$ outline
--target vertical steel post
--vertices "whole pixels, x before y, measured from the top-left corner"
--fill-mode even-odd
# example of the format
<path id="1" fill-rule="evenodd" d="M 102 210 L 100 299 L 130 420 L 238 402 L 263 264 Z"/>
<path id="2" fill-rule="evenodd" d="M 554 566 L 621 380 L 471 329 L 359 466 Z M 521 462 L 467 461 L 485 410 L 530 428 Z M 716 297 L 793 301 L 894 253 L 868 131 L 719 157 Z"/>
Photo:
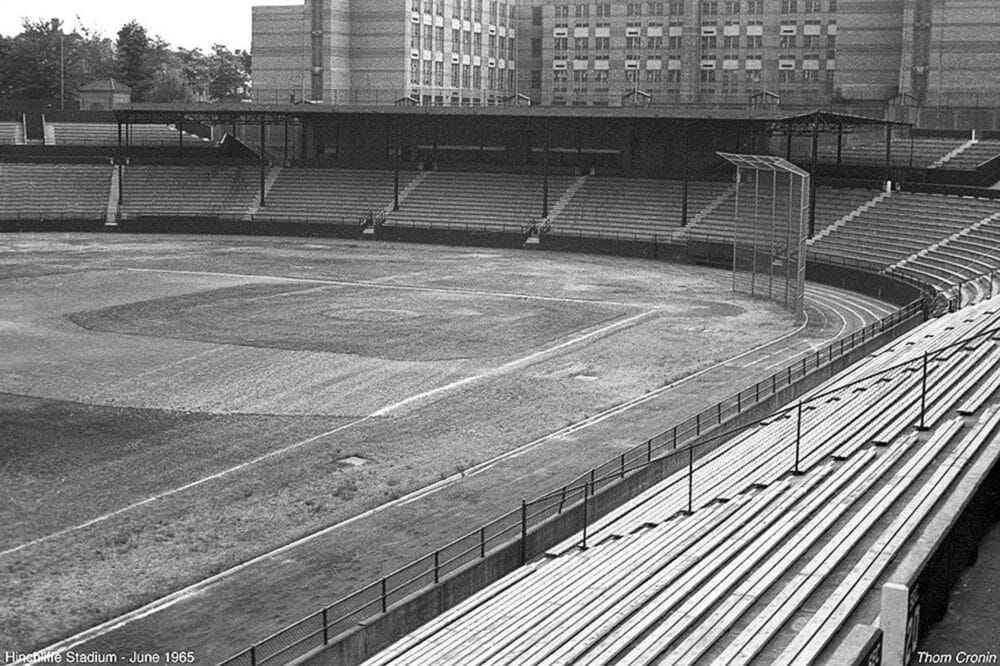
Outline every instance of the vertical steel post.
<path id="1" fill-rule="evenodd" d="M 260 207 L 266 206 L 265 197 L 266 163 L 265 151 L 266 141 L 266 136 L 265 119 L 262 113 L 260 120 Z"/>
<path id="2" fill-rule="evenodd" d="M 921 392 L 921 409 L 919 430 L 926 430 L 926 420 L 925 422 L 926 412 L 927 382 L 928 370 L 928 354 L 926 351 L 923 356 L 922 363 Z"/>
<path id="3" fill-rule="evenodd" d="M 398 118 L 395 124 L 395 136 L 394 175 L 394 190 L 393 211 L 399 211 L 399 185 L 400 171 L 401 149 L 401 135 L 400 120 Z"/>
<path id="4" fill-rule="evenodd" d="M 689 147 L 687 129 L 685 126 L 682 133 L 682 152 L 683 156 L 682 167 L 682 191 L 681 214 L 681 227 L 688 227 L 688 202 L 689 180 Z"/>
<path id="5" fill-rule="evenodd" d="M 256 666 L 257 662 L 256 651 L 256 645 L 252 645 L 250 649 L 250 660 L 251 666 Z"/>
<path id="6" fill-rule="evenodd" d="M 891 154 L 892 132 L 892 125 L 890 121 L 886 121 L 886 153 L 885 176 L 886 183 L 890 182 L 892 177 L 891 164 Z"/>
<path id="7" fill-rule="evenodd" d="M 434 553 L 434 582 L 435 584 L 439 583 L 440 579 L 440 551 L 436 550 Z"/>
<path id="8" fill-rule="evenodd" d="M 543 128 L 543 181 L 542 219 L 547 218 L 549 213 L 549 171 L 548 164 L 549 142 L 547 128 Z"/>
<path id="9" fill-rule="evenodd" d="M 381 605 L 382 611 L 384 614 L 387 610 L 387 578 L 383 577 L 381 580 Z"/>
<path id="10" fill-rule="evenodd" d="M 688 475 L 689 482 L 688 505 L 688 513 L 693 513 L 693 483 L 694 461 L 693 454 L 694 444 L 688 447 L 689 456 Z"/>
<path id="11" fill-rule="evenodd" d="M 795 448 L 795 459 L 794 474 L 800 474 L 800 454 L 802 431 L 802 402 L 800 401 L 797 407 L 797 422 Z"/>
<path id="12" fill-rule="evenodd" d="M 527 505 L 526 501 L 522 498 L 521 513 L 521 544 L 520 548 L 521 552 L 521 564 L 524 565 L 527 560 Z"/>
<path id="13" fill-rule="evenodd" d="M 589 484 L 585 484 L 584 492 L 583 515 L 583 527 L 581 548 L 585 550 L 587 547 L 587 531 L 589 519 L 588 514 L 589 506 L 588 508 L 590 488 Z"/>
<path id="14" fill-rule="evenodd" d="M 814 118 L 813 127 L 811 158 L 809 198 L 809 219 L 808 234 L 811 239 L 815 234 L 815 212 L 817 181 L 816 174 L 818 159 L 819 119 L 818 115 Z"/>
<path id="15" fill-rule="evenodd" d="M 485 526 L 480 527 L 480 557 L 484 559 L 486 552 L 486 545 L 485 530 Z"/>
<path id="16" fill-rule="evenodd" d="M 327 645 L 329 641 L 328 630 L 329 630 L 328 617 L 328 608 L 324 607 L 322 611 L 323 637 L 323 644 Z"/>

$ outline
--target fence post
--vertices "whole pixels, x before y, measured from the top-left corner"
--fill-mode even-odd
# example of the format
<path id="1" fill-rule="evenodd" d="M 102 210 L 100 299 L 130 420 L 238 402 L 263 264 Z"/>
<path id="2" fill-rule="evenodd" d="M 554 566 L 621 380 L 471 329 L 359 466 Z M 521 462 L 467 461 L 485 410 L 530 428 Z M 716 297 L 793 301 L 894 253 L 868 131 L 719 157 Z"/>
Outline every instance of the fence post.
<path id="1" fill-rule="evenodd" d="M 717 418 L 718 424 L 722 424 L 722 402 L 720 401 L 717 405 L 718 416 Z"/>
<path id="2" fill-rule="evenodd" d="M 620 477 L 623 479 L 625 475 L 625 453 L 622 453 L 620 457 Z"/>
<path id="3" fill-rule="evenodd" d="M 440 559 L 439 557 L 440 551 L 436 550 L 434 553 L 434 583 L 438 584 L 440 580 L 440 568 L 439 563 Z"/>
<path id="4" fill-rule="evenodd" d="M 329 640 L 328 633 L 328 610 L 325 606 L 322 611 L 323 635 L 323 644 L 327 645 Z"/>
<path id="5" fill-rule="evenodd" d="M 584 551 L 587 547 L 587 531 L 589 519 L 588 515 L 589 505 L 589 497 L 590 487 L 588 483 L 585 483 L 584 492 L 583 515 L 583 527 L 581 547 Z"/>
<path id="6" fill-rule="evenodd" d="M 485 545 L 486 541 L 485 536 L 485 525 L 480 527 L 480 557 L 483 558 L 485 557 Z"/>
<path id="7" fill-rule="evenodd" d="M 250 658 L 251 666 L 256 666 L 257 662 L 256 655 L 256 645 L 252 645 L 250 649 Z"/>
<path id="8" fill-rule="evenodd" d="M 696 415 L 696 436 L 700 436 L 700 413 L 699 413 L 697 414 Z"/>
<path id="9" fill-rule="evenodd" d="M 926 409 L 927 382 L 928 368 L 928 351 L 923 354 L 922 365 L 921 390 L 921 409 L 919 429 L 922 430 L 926 430 L 926 425 L 925 421 Z"/>
<path id="10" fill-rule="evenodd" d="M 689 479 L 689 491 L 688 514 L 693 513 L 693 454 L 694 444 L 688 447 L 689 455 L 688 475 Z"/>
<path id="11" fill-rule="evenodd" d="M 673 448 L 676 449 L 677 445 L 677 430 L 678 426 L 676 424 L 673 428 Z"/>
<path id="12" fill-rule="evenodd" d="M 527 559 L 527 546 L 526 542 L 527 534 L 527 502 L 522 498 L 521 515 L 521 564 L 524 565 Z"/>
<path id="13" fill-rule="evenodd" d="M 651 456 L 652 440 L 648 438 L 647 443 L 647 464 L 651 462 Z"/>
<path id="14" fill-rule="evenodd" d="M 381 581 L 381 603 L 382 611 L 384 614 L 387 610 L 387 578 L 383 577 Z"/>
<path id="15" fill-rule="evenodd" d="M 800 473 L 800 451 L 802 431 L 802 402 L 800 401 L 797 407 L 797 425 L 795 447 L 795 464 L 793 473 L 797 475 Z"/>
<path id="16" fill-rule="evenodd" d="M 742 412 L 742 391 L 741 391 L 737 393 L 737 412 L 738 414 Z"/>

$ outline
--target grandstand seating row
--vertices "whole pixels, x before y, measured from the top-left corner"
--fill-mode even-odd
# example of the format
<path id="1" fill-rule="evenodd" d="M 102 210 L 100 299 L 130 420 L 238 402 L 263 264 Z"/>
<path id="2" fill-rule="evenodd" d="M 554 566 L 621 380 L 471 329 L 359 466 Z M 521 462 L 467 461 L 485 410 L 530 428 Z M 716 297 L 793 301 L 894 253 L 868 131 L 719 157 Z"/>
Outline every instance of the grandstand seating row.
<path id="1" fill-rule="evenodd" d="M 996 456 L 1000 416 L 995 397 L 1000 385 L 1000 344 L 995 334 L 935 359 L 930 375 L 925 437 L 912 430 L 919 409 L 920 373 L 900 368 L 873 379 L 871 373 L 975 333 L 1000 327 L 1000 310 L 993 300 L 923 326 L 834 382 L 834 393 L 821 386 L 806 418 L 802 441 L 804 475 L 789 475 L 795 419 L 779 415 L 699 459 L 694 471 L 696 498 L 694 513 L 686 514 L 686 472 L 673 475 L 594 525 L 587 550 L 575 548 L 580 536 L 476 594 L 374 656 L 365 664 L 604 663 L 815 663 L 828 657 L 854 624 L 877 620 L 879 587 L 920 526 L 930 520 L 936 503 L 953 489 L 973 459 L 988 449 Z"/>
<path id="2" fill-rule="evenodd" d="M 25 141 L 23 125 L 17 122 L 0 122 L 0 145 L 23 145 Z"/>
<path id="3" fill-rule="evenodd" d="M 46 145 L 91 146 L 113 146 L 118 144 L 118 125 L 110 123 L 60 122 L 50 122 L 46 121 L 44 125 L 45 141 Z M 131 145 L 162 146 L 174 146 L 179 144 L 179 132 L 174 126 L 135 124 L 128 127 L 128 140 Z M 183 134 L 185 143 L 189 145 L 210 144 L 209 140 L 185 131 Z"/>
<path id="4" fill-rule="evenodd" d="M 982 163 L 1000 155 L 1000 141 L 920 137 L 912 139 L 902 138 L 894 140 L 891 146 L 892 165 L 897 166 L 911 166 L 915 168 L 934 168 L 952 170 L 974 170 Z M 880 167 L 885 165 L 886 145 L 884 141 L 872 141 L 853 146 L 844 146 L 841 150 L 841 164 L 848 165 Z M 832 164 L 837 162 L 836 144 L 825 143 L 820 144 L 818 151 L 819 161 L 824 164 Z M 793 148 L 793 159 L 799 163 L 807 163 L 812 157 L 806 145 L 796 144 Z"/>
<path id="5" fill-rule="evenodd" d="M 523 230 L 541 221 L 542 185 L 538 176 L 452 172 L 400 172 L 400 210 L 393 211 L 393 173 L 384 171 L 278 168 L 269 177 L 265 207 L 259 207 L 259 170 L 245 166 L 130 166 L 123 170 L 119 216 L 210 216 L 355 224 L 372 213 L 386 212 L 385 225 Z M 1000 200 L 925 194 L 819 187 L 816 200 L 816 237 L 808 241 L 813 254 L 855 259 L 950 290 L 965 281 L 1000 267 Z M 571 236 L 614 236 L 644 240 L 697 238 L 731 241 L 737 204 L 741 222 L 736 232 L 744 243 L 754 243 L 755 233 L 769 230 L 772 208 L 782 222 L 790 211 L 794 220 L 799 194 L 783 182 L 742 183 L 738 202 L 734 184 L 722 182 L 689 182 L 688 227 L 682 227 L 682 185 L 679 181 L 588 176 L 578 177 L 550 177 L 547 233 Z M 88 216 L 103 219 L 110 200 L 114 205 L 109 166 L 7 164 L 0 167 L 6 184 L 0 217 Z"/>

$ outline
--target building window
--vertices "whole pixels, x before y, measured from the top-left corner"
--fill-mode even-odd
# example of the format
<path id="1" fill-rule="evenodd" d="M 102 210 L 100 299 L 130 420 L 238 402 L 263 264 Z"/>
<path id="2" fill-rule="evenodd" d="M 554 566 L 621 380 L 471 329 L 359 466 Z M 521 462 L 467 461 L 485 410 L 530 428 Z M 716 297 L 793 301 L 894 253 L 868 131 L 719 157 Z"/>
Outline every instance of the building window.
<path id="1" fill-rule="evenodd" d="M 829 0 L 829 12 L 836 12 L 837 10 L 837 0 Z"/>
<path id="2" fill-rule="evenodd" d="M 569 5 L 555 5 L 555 19 L 569 19 Z"/>
<path id="3" fill-rule="evenodd" d="M 635 51 L 641 48 L 641 37 L 626 37 L 625 43 L 626 51 Z"/>
<path id="4" fill-rule="evenodd" d="M 702 1 L 701 6 L 703 15 L 718 15 L 718 2 L 713 0 L 709 1 Z"/>
<path id="5" fill-rule="evenodd" d="M 575 14 L 576 18 L 585 18 L 589 17 L 589 4 L 577 4 L 575 7 Z"/>
<path id="6" fill-rule="evenodd" d="M 595 70 L 593 73 L 593 81 L 598 83 L 607 82 L 609 77 L 609 70 Z"/>
<path id="7" fill-rule="evenodd" d="M 558 52 L 564 52 L 568 50 L 568 37 L 555 37 L 554 40 L 554 50 Z"/>
<path id="8" fill-rule="evenodd" d="M 665 6 L 663 2 L 650 2 L 648 5 L 648 14 L 656 16 L 660 16 L 664 15 L 665 11 Z"/>
<path id="9" fill-rule="evenodd" d="M 450 79 L 450 83 L 452 87 L 460 87 L 460 65 L 457 63 L 452 63 L 451 66 Z"/>
<path id="10" fill-rule="evenodd" d="M 668 49 L 674 51 L 682 49 L 682 36 L 668 36 Z"/>
<path id="11" fill-rule="evenodd" d="M 626 10 L 627 16 L 638 16 L 642 15 L 642 3 L 638 2 L 628 2 Z"/>
<path id="12" fill-rule="evenodd" d="M 573 70 L 573 78 L 574 82 L 588 82 L 588 70 L 584 69 L 580 70 Z"/>
<path id="13" fill-rule="evenodd" d="M 611 14 L 610 10 L 611 6 L 610 4 L 598 4 L 596 7 L 596 16 L 599 18 L 608 18 Z"/>
<path id="14" fill-rule="evenodd" d="M 797 80 L 795 76 L 796 72 L 795 70 L 779 70 L 779 83 L 793 83 Z"/>
<path id="15" fill-rule="evenodd" d="M 758 15 L 763 14 L 764 8 L 764 4 L 763 0 L 748 0 L 747 5 L 747 13 L 754 14 Z"/>
<path id="16" fill-rule="evenodd" d="M 804 70 L 802 73 L 802 78 L 803 82 L 808 83 L 818 83 L 819 79 L 819 72 L 816 70 Z"/>
<path id="17" fill-rule="evenodd" d="M 739 36 L 731 35 L 723 37 L 723 47 L 728 50 L 735 49 L 739 49 Z"/>
<path id="18" fill-rule="evenodd" d="M 789 35 L 780 35 L 780 48 L 785 49 L 792 48 L 796 47 L 797 40 L 797 36 L 793 34 Z"/>
<path id="19" fill-rule="evenodd" d="M 434 62 L 434 77 L 436 86 L 444 86 L 444 62 Z"/>
<path id="20" fill-rule="evenodd" d="M 809 13 L 816 13 L 821 11 L 821 0 L 804 0 L 804 4 L 803 11 Z"/>
<path id="21" fill-rule="evenodd" d="M 410 65 L 410 83 L 417 86 L 420 82 L 420 60 L 412 59 Z"/>
<path id="22" fill-rule="evenodd" d="M 781 0 L 780 12 L 784 14 L 793 13 L 798 13 L 798 0 Z"/>
<path id="23" fill-rule="evenodd" d="M 704 51 L 709 50 L 713 50 L 717 49 L 717 36 L 702 36 L 701 39 L 701 50 Z"/>
<path id="24" fill-rule="evenodd" d="M 423 85 L 427 85 L 428 86 L 432 84 L 433 67 L 433 63 L 430 61 L 424 61 L 422 67 L 422 74 L 423 72 L 422 81 Z"/>
<path id="25" fill-rule="evenodd" d="M 420 31 L 419 26 L 414 25 L 411 34 L 411 38 L 410 42 L 411 48 L 416 49 L 420 49 Z"/>
<path id="26" fill-rule="evenodd" d="M 596 37 L 595 40 L 595 49 L 600 52 L 608 52 L 610 48 L 610 37 Z"/>
<path id="27" fill-rule="evenodd" d="M 712 69 L 701 69 L 700 72 L 700 79 L 701 83 L 714 83 L 716 80 L 716 70 Z"/>
<path id="28" fill-rule="evenodd" d="M 585 37 L 579 37 L 574 39 L 574 46 L 577 53 L 589 51 L 589 38 Z"/>
<path id="29" fill-rule="evenodd" d="M 481 66 L 473 66 L 473 87 L 477 89 L 482 87 Z"/>
<path id="30" fill-rule="evenodd" d="M 659 69 L 646 70 L 646 82 L 660 82 L 662 79 L 662 71 L 663 70 Z"/>
<path id="31" fill-rule="evenodd" d="M 532 8 L 532 26 L 542 26 L 542 6 L 536 6 Z M 494 23 L 496 22 L 494 19 Z"/>
<path id="32" fill-rule="evenodd" d="M 820 48 L 820 35 L 804 35 L 802 44 L 803 48 L 816 49 Z"/>
<path id="33" fill-rule="evenodd" d="M 727 0 L 725 3 L 725 12 L 728 14 L 739 14 L 741 10 L 741 4 L 740 0 Z"/>
<path id="34" fill-rule="evenodd" d="M 647 41 L 647 48 L 654 50 L 658 50 L 662 49 L 663 43 L 662 37 L 650 37 Z"/>
<path id="35" fill-rule="evenodd" d="M 540 57 L 542 54 L 542 38 L 532 38 L 531 43 L 531 55 L 534 57 Z M 494 36 L 490 35 L 491 43 Z M 491 46 L 492 49 L 492 43 Z"/>

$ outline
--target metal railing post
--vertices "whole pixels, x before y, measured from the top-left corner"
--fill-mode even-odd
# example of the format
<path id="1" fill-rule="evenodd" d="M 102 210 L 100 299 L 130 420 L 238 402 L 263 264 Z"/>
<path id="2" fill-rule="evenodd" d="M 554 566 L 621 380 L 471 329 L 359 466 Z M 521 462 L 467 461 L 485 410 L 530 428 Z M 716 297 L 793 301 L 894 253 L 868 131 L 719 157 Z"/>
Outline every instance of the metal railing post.
<path id="1" fill-rule="evenodd" d="M 250 647 L 250 660 L 251 666 L 256 666 L 257 662 L 256 655 L 256 645 Z"/>
<path id="2" fill-rule="evenodd" d="M 329 630 L 328 619 L 328 610 L 325 606 L 322 611 L 323 635 L 323 644 L 327 645 L 329 641 L 328 630 Z"/>
<path id="3" fill-rule="evenodd" d="M 694 467 L 693 460 L 693 453 L 694 445 L 688 447 L 689 455 L 688 476 L 689 482 L 688 513 L 693 513 L 693 471 Z"/>
<path id="4" fill-rule="evenodd" d="M 625 460 L 626 456 L 623 452 L 620 457 L 620 478 L 624 479 L 625 473 Z"/>
<path id="5" fill-rule="evenodd" d="M 484 559 L 486 550 L 485 543 L 486 545 L 485 532 L 485 525 L 479 529 L 480 535 L 480 557 Z"/>
<path id="6" fill-rule="evenodd" d="M 590 487 L 588 483 L 585 483 L 584 492 L 583 515 L 583 524 L 581 548 L 585 550 L 587 547 L 587 531 L 589 519 L 588 513 L 589 507 L 589 497 Z"/>
<path id="7" fill-rule="evenodd" d="M 923 356 L 922 363 L 921 392 L 921 408 L 919 430 L 926 430 L 926 421 L 925 423 L 926 411 L 927 381 L 928 369 L 928 354 L 926 351 Z"/>
<path id="8" fill-rule="evenodd" d="M 527 560 L 527 505 L 526 500 L 522 499 L 521 512 L 521 564 L 524 565 Z"/>
<path id="9" fill-rule="evenodd" d="M 652 444 L 652 440 L 648 438 L 647 443 L 647 454 L 646 456 L 647 460 L 647 464 L 651 462 Z"/>
<path id="10" fill-rule="evenodd" d="M 383 577 L 381 581 L 381 605 L 382 611 L 384 614 L 387 610 L 387 578 Z"/>
<path id="11" fill-rule="evenodd" d="M 440 551 L 436 550 L 434 553 L 434 583 L 438 584 L 440 580 L 440 564 L 439 566 L 440 558 Z"/>
<path id="12" fill-rule="evenodd" d="M 800 454 L 802 431 L 802 407 L 803 403 L 800 401 L 797 407 L 797 425 L 795 447 L 795 464 L 793 473 L 797 475 L 800 473 Z"/>

